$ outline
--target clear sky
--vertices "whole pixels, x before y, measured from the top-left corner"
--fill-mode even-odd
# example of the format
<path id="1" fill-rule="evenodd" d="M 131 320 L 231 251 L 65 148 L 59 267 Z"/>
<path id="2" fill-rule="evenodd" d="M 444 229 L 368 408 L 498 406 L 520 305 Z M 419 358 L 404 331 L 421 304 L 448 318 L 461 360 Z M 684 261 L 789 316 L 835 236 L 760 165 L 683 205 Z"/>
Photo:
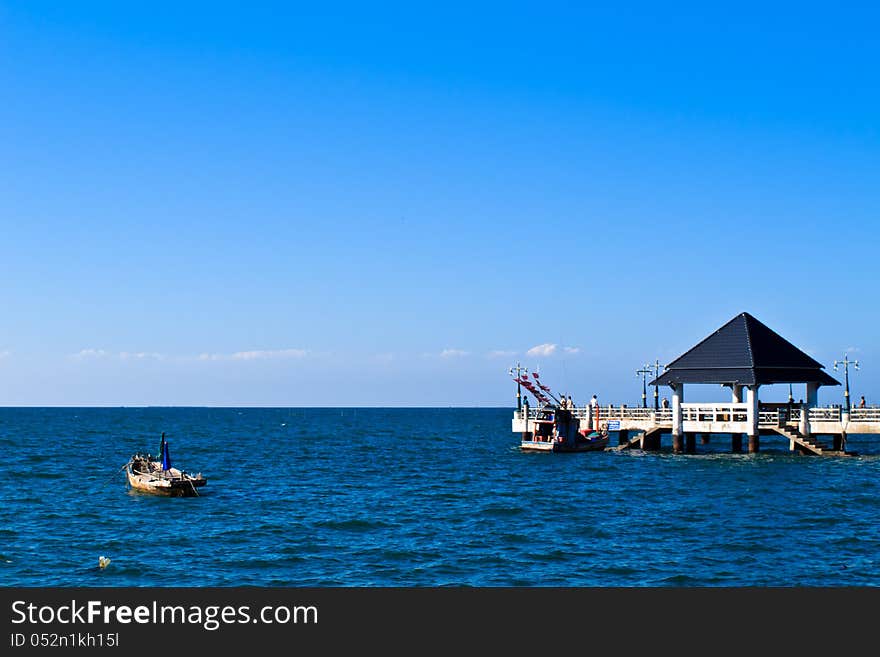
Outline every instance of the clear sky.
<path id="1" fill-rule="evenodd" d="M 852 375 L 853 394 L 880 402 L 880 266 L 880 10 L 870 3 L 478 3 L 56 2 L 0 0 L 0 405 L 255 405 L 386 406 L 509 405 L 514 397 L 506 369 L 519 360 L 582 402 L 596 391 L 603 401 L 638 403 L 642 386 L 634 371 L 647 361 L 668 362 L 738 313 L 746 310 L 828 366 L 848 352 L 863 368 Z M 839 401 L 843 391 L 822 389 L 821 401 Z"/>

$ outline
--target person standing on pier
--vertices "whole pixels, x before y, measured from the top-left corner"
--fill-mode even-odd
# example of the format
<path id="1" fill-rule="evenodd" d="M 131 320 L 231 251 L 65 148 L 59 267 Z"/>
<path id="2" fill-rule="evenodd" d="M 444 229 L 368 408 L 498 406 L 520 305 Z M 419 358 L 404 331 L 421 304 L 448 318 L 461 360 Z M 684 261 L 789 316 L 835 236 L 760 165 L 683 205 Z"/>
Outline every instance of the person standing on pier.
<path id="1" fill-rule="evenodd" d="M 858 407 L 861 408 L 865 408 L 866 406 L 866 401 L 864 395 L 862 395 L 859 402 Z"/>
<path id="2" fill-rule="evenodd" d="M 589 405 L 590 410 L 588 418 L 588 428 L 593 431 L 598 430 L 598 416 L 597 418 L 598 402 L 597 395 L 594 394 L 590 400 Z M 594 426 L 594 419 L 595 417 L 596 426 Z"/>

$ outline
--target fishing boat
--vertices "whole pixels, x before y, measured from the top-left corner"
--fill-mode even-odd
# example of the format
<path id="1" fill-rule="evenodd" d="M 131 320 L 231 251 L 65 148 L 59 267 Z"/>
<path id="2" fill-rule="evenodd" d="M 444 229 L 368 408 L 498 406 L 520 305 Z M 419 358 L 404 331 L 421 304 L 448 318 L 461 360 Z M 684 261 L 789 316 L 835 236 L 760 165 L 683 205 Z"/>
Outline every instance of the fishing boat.
<path id="1" fill-rule="evenodd" d="M 152 494 L 178 497 L 199 495 L 197 488 L 207 485 L 207 478 L 200 473 L 194 474 L 187 473 L 172 466 L 168 444 L 163 431 L 160 447 L 160 455 L 158 459 L 149 454 L 135 453 L 125 466 L 127 480 L 132 489 Z"/>
<path id="2" fill-rule="evenodd" d="M 608 445 L 608 437 L 607 432 L 581 430 L 579 426 L 580 422 L 569 409 L 556 407 L 545 407 L 538 409 L 537 418 L 528 423 L 532 431 L 526 431 L 521 441 L 521 449 L 527 451 L 558 452 L 576 452 L 603 451 Z"/>
<path id="3" fill-rule="evenodd" d="M 524 424 L 520 448 L 525 451 L 556 452 L 576 452 L 605 451 L 609 441 L 607 430 L 597 431 L 589 429 L 581 429 L 581 423 L 569 401 L 562 395 L 557 399 L 549 387 L 541 383 L 538 372 L 532 373 L 533 381 L 518 373 L 514 380 L 534 396 L 538 405 L 532 419 L 527 400 L 522 409 Z"/>

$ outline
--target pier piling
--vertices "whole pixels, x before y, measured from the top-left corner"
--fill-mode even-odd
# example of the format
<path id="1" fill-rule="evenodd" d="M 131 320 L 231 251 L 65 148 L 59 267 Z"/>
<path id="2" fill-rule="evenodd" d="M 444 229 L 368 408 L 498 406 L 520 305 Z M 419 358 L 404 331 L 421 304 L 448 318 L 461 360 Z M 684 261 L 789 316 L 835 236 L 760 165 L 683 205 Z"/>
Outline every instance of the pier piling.
<path id="1" fill-rule="evenodd" d="M 748 453 L 758 453 L 760 450 L 760 440 L 759 435 L 749 435 L 748 440 Z"/>
<path id="2" fill-rule="evenodd" d="M 673 433 L 672 437 L 673 447 L 673 452 L 677 454 L 682 454 L 684 450 L 683 441 L 683 436 L 680 434 Z"/>
<path id="3" fill-rule="evenodd" d="M 743 444 L 743 435 L 740 433 L 733 433 L 731 441 L 731 449 L 732 453 L 741 453 Z"/>
<path id="4" fill-rule="evenodd" d="M 652 432 L 645 432 L 642 436 L 641 449 L 648 451 L 656 451 L 660 450 L 661 444 L 661 431 L 654 431 Z"/>

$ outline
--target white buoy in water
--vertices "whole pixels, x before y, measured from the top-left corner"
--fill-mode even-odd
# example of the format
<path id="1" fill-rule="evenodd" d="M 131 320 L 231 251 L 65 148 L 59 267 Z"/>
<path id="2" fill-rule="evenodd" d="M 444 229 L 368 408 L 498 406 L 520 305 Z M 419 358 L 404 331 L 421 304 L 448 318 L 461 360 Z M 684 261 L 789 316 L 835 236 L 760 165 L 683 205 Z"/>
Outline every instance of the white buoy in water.
<path id="1" fill-rule="evenodd" d="M 108 558 L 102 555 L 103 556 L 99 556 L 99 561 L 98 559 L 99 567 L 102 569 L 107 568 L 105 567 L 111 563 L 111 559 Z"/>

